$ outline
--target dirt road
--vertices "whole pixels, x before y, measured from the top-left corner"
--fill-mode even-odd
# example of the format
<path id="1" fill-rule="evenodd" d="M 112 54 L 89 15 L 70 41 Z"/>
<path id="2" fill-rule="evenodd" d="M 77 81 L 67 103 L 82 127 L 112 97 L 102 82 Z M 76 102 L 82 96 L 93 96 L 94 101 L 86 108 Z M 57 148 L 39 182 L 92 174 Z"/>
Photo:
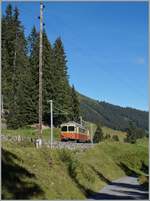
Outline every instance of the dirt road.
<path id="1" fill-rule="evenodd" d="M 120 200 L 127 199 L 139 200 L 143 199 L 148 200 L 148 191 L 144 190 L 144 189 L 141 185 L 140 186 L 136 177 L 127 176 L 122 178 L 121 178 L 112 182 L 105 187 L 98 193 L 94 193 L 90 198 L 91 199 L 99 200 L 103 199 L 102 200 L 106 199 L 107 200 L 112 199 L 116 199 Z"/>

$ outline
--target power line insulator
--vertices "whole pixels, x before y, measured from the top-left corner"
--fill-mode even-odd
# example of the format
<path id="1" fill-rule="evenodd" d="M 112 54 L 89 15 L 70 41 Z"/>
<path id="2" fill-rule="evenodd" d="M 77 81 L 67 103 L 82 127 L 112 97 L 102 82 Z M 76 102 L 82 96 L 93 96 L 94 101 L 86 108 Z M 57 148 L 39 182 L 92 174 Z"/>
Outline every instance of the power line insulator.
<path id="1" fill-rule="evenodd" d="M 38 16 L 38 19 L 40 19 L 40 16 Z"/>
<path id="2" fill-rule="evenodd" d="M 43 23 L 43 26 L 45 26 L 45 23 Z"/>
<path id="3" fill-rule="evenodd" d="M 43 10 L 45 7 L 45 5 L 43 5 Z"/>

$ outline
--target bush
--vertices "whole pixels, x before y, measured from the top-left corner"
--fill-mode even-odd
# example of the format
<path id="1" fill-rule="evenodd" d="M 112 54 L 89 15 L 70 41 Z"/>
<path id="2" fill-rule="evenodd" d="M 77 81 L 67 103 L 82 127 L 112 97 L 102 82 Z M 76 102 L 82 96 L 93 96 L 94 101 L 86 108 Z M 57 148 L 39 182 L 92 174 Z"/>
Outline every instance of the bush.
<path id="1" fill-rule="evenodd" d="M 111 138 L 110 134 L 106 134 L 105 139 L 110 139 Z"/>
<path id="2" fill-rule="evenodd" d="M 119 137 L 116 135 L 115 135 L 111 138 L 115 141 L 119 141 Z"/>

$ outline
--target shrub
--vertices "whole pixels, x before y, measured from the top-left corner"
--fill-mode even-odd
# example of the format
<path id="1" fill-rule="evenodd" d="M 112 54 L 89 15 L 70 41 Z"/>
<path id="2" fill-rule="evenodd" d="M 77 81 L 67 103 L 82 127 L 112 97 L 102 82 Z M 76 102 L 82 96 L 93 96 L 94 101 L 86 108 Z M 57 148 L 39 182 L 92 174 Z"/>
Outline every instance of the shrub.
<path id="1" fill-rule="evenodd" d="M 105 139 L 110 139 L 111 138 L 110 134 L 106 134 Z"/>
<path id="2" fill-rule="evenodd" d="M 116 135 L 115 135 L 111 138 L 115 141 L 119 141 L 119 137 Z"/>

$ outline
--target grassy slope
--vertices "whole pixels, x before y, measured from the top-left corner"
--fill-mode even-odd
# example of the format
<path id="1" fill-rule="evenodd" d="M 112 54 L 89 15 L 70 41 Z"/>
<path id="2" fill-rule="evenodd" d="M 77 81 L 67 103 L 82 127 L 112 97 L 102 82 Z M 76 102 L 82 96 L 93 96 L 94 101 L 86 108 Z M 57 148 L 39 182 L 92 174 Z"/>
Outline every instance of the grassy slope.
<path id="1" fill-rule="evenodd" d="M 117 135 L 119 139 L 119 141 L 123 142 L 126 137 L 127 133 L 122 131 L 116 130 L 106 127 L 102 127 L 102 128 L 104 135 L 109 134 L 112 138 L 112 136 Z"/>
<path id="2" fill-rule="evenodd" d="M 19 135 L 25 137 L 32 137 L 32 138 L 36 137 L 36 136 L 38 133 L 37 129 L 29 127 L 24 127 L 26 128 L 21 128 L 14 130 L 8 129 L 4 129 L 2 130 L 2 134 L 9 136 L 15 136 Z M 47 129 L 43 129 L 43 138 L 48 141 L 50 138 L 50 131 L 51 129 L 49 128 L 45 128 Z M 54 139 L 59 140 L 60 129 L 58 128 L 54 128 Z"/>
<path id="3" fill-rule="evenodd" d="M 115 130 L 111 128 L 109 128 L 105 126 L 104 127 L 103 125 L 102 130 L 104 134 L 105 137 L 108 133 L 112 138 L 112 136 L 117 135 L 119 139 L 119 141 L 123 142 L 126 137 L 127 134 L 125 134 L 127 133 L 119 130 Z M 88 129 L 91 130 L 91 127 L 90 127 L 92 124 L 93 133 L 95 133 L 97 127 L 96 124 L 88 122 L 85 123 L 87 124 L 85 124 Z"/>
<path id="4" fill-rule="evenodd" d="M 3 150 L 2 154 L 3 164 L 3 186 L 2 191 L 4 199 L 13 199 L 17 198 L 32 199 L 85 199 L 89 192 L 96 192 L 110 181 L 120 177 L 132 170 L 141 174 L 146 174 L 141 170 L 140 170 L 143 165 L 148 166 L 148 144 L 146 139 L 139 141 L 134 145 L 117 142 L 113 142 L 105 141 L 84 152 L 64 150 L 52 150 L 45 148 L 37 150 L 31 146 L 29 147 L 7 143 L 3 143 Z"/>

